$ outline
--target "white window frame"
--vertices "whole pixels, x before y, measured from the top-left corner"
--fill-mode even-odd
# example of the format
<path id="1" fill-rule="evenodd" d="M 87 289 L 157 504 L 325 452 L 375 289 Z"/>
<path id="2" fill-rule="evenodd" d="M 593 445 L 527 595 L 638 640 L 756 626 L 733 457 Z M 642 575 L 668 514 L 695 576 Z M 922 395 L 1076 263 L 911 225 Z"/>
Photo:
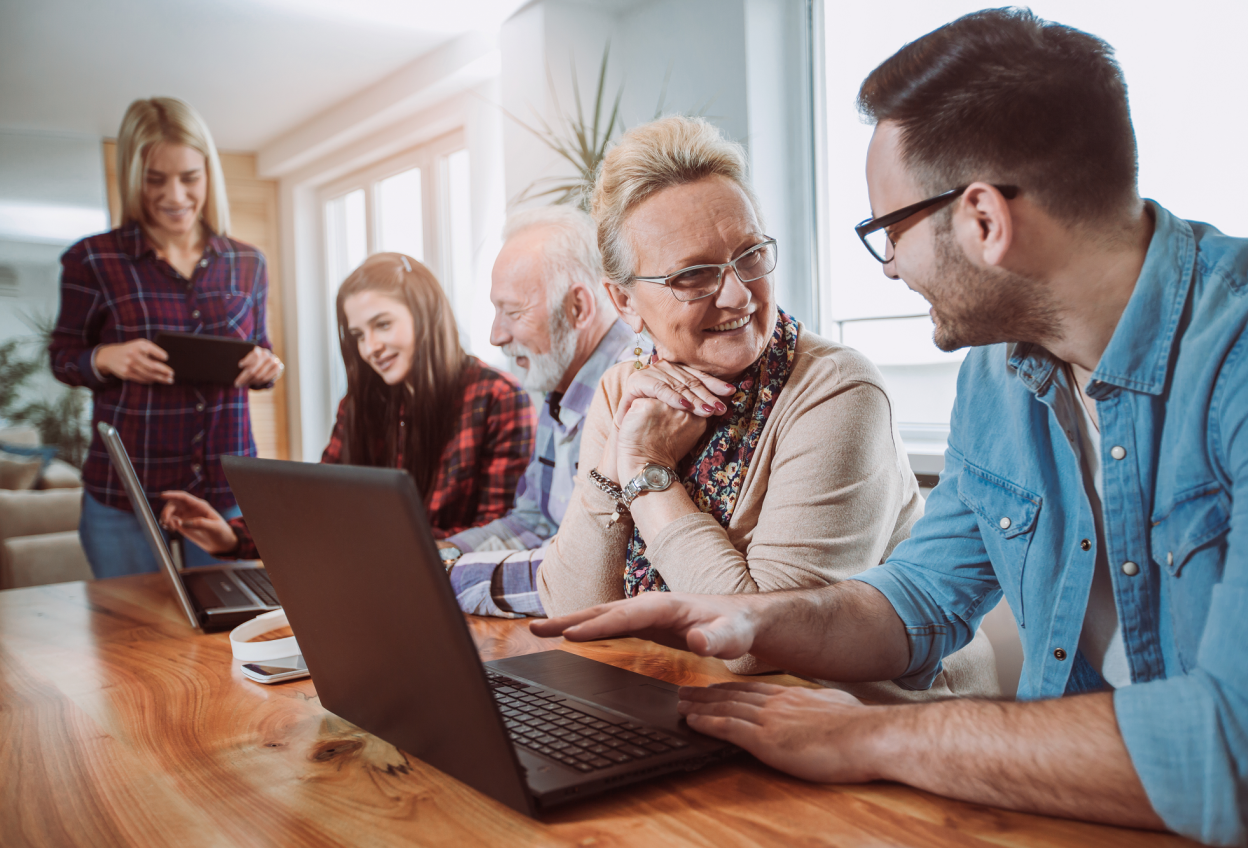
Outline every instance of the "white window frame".
<path id="1" fill-rule="evenodd" d="M 456 302 L 450 266 L 451 250 L 449 179 L 447 160 L 450 155 L 468 148 L 464 129 L 460 128 L 320 186 L 317 194 L 322 246 L 323 290 L 326 296 L 328 325 L 325 329 L 330 354 L 327 362 L 330 379 L 332 414 L 346 388 L 341 363 L 338 362 L 336 296 L 342 281 L 329 279 L 334 268 L 329 217 L 329 203 L 358 190 L 364 190 L 366 256 L 380 251 L 378 185 L 384 180 L 414 168 L 421 170 L 421 207 L 423 255 L 421 260 L 442 283 L 449 297 Z"/>

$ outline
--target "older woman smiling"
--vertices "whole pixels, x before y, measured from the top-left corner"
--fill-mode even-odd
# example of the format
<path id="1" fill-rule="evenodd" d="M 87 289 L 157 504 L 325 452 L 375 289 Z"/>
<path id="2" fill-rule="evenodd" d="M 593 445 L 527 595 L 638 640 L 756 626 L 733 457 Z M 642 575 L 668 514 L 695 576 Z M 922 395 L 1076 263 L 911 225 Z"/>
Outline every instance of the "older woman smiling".
<path id="1" fill-rule="evenodd" d="M 777 307 L 770 275 L 778 261 L 778 245 L 767 235 L 746 176 L 743 151 L 704 120 L 676 117 L 635 128 L 607 155 L 594 190 L 594 209 L 610 294 L 623 321 L 655 342 L 649 362 L 618 365 L 604 376 L 583 436 L 576 493 L 535 580 L 545 612 L 553 616 L 652 590 L 726 594 L 813 587 L 841 580 L 881 562 L 922 514 L 923 502 L 892 420 L 890 402 L 877 369 L 860 353 L 818 337 Z M 997 689 L 991 649 L 983 636 L 945 663 L 944 679 L 926 693 L 905 692 L 890 682 L 857 682 L 851 689 L 879 701 L 957 694 L 993 695 Z M 755 670 L 749 657 L 734 667 L 739 671 Z"/>

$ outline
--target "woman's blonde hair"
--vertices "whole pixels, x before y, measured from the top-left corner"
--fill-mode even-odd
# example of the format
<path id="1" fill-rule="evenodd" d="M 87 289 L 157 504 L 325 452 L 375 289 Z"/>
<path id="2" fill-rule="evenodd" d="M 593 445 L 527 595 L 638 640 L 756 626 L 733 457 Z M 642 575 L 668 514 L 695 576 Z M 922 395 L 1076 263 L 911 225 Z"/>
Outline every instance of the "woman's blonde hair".
<path id="1" fill-rule="evenodd" d="M 634 270 L 632 250 L 624 232 L 624 224 L 629 214 L 645 200 L 665 188 L 691 183 L 712 176 L 722 176 L 732 181 L 746 194 L 762 227 L 761 210 L 748 180 L 746 155 L 742 146 L 725 138 L 716 127 L 703 118 L 672 116 L 638 126 L 626 133 L 602 161 L 596 178 L 592 200 L 592 214 L 597 226 L 597 236 L 606 275 L 617 286 L 629 288 Z"/>
<path id="2" fill-rule="evenodd" d="M 155 97 L 133 101 L 128 108 L 122 121 L 117 144 L 117 174 L 123 224 L 133 222 L 148 224 L 143 207 L 142 195 L 147 159 L 152 149 L 161 143 L 186 145 L 205 156 L 208 189 L 202 219 L 213 233 L 224 236 L 229 232 L 229 211 L 224 178 L 215 145 L 206 123 L 190 105 L 176 98 Z"/>

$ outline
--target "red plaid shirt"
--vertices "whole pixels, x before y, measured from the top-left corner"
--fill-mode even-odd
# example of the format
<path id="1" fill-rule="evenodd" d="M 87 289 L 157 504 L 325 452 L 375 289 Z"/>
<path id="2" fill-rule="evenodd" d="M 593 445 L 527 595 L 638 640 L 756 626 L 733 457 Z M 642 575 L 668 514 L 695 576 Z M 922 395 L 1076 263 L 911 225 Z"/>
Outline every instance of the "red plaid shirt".
<path id="1" fill-rule="evenodd" d="M 53 373 L 63 383 L 93 390 L 92 441 L 83 471 L 84 487 L 97 500 L 114 508 L 132 509 L 94 425 L 105 420 L 117 429 L 148 497 L 159 509 L 159 491 L 174 489 L 190 491 L 222 511 L 236 504 L 219 463 L 223 454 L 255 456 L 246 389 L 204 384 L 142 384 L 97 376 L 90 362 L 96 346 L 152 338 L 161 330 L 245 338 L 269 349 L 265 320 L 267 275 L 264 257 L 257 249 L 222 236 L 209 237 L 202 259 L 189 281 L 156 254 L 137 223 L 79 241 L 62 256 L 60 312 L 50 347 Z"/>
<path id="2" fill-rule="evenodd" d="M 438 475 L 425 505 L 434 536 L 440 539 L 499 518 L 511 509 L 517 485 L 532 458 L 536 417 L 529 397 L 514 376 L 493 369 L 471 356 L 463 374 L 464 387 L 458 429 L 442 452 Z M 340 464 L 345 438 L 345 397 L 339 407 L 335 426 L 321 462 Z M 260 557 L 243 517 L 229 521 L 240 540 L 240 548 L 232 555 L 246 560 Z M 400 468 L 404 459 L 400 455 L 396 463 Z"/>

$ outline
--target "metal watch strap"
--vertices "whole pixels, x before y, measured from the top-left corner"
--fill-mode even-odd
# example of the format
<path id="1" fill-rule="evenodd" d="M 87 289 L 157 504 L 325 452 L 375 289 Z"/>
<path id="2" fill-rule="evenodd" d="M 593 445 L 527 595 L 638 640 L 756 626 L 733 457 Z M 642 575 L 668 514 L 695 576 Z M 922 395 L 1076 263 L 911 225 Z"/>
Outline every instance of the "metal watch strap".
<path id="1" fill-rule="evenodd" d="M 679 479 L 674 469 L 667 466 L 652 463 L 646 465 L 623 489 L 621 497 L 623 505 L 627 509 L 631 508 L 631 504 L 641 493 L 649 491 L 664 491 Z M 668 479 L 666 485 L 658 488 L 647 484 L 646 477 L 647 472 L 652 469 L 662 469 L 667 475 Z"/>

